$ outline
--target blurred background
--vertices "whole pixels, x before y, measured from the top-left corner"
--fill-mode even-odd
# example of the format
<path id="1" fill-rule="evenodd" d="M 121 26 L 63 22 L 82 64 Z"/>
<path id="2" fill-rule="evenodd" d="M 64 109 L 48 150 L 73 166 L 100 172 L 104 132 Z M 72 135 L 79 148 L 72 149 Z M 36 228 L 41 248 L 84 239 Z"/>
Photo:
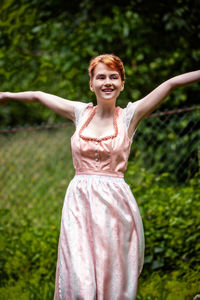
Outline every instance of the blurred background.
<path id="1" fill-rule="evenodd" d="M 30 90 L 39 90 L 73 100 L 86 102 L 95 101 L 94 95 L 89 91 L 88 65 L 91 58 L 102 53 L 113 53 L 121 58 L 124 63 L 126 72 L 126 85 L 118 100 L 118 105 L 125 107 L 129 101 L 135 101 L 143 97 L 163 81 L 178 74 L 199 69 L 200 61 L 200 0 L 149 1 L 139 0 L 110 2 L 106 1 L 22 0 L 1 0 L 0 5 L 0 91 L 16 92 Z M 197 83 L 190 86 L 175 90 L 166 100 L 159 109 L 141 123 L 134 138 L 126 178 L 138 203 L 144 223 L 146 244 L 145 262 L 143 272 L 139 280 L 138 300 L 188 300 L 200 293 L 200 134 L 200 85 Z M 0 107 L 0 300 L 53 299 L 54 283 L 58 239 L 62 206 L 66 188 L 74 173 L 71 157 L 70 138 L 74 131 L 74 127 L 72 123 L 39 104 L 18 103 L 14 101 Z"/>

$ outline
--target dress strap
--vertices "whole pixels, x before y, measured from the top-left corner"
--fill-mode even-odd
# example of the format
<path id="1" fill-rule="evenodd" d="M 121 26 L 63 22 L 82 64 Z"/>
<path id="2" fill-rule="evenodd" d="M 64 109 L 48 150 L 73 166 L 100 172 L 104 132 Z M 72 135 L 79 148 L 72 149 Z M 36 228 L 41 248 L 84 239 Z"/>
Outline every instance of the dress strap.
<path id="1" fill-rule="evenodd" d="M 84 112 L 87 108 L 89 106 L 93 106 L 93 103 L 92 102 L 88 103 L 79 102 L 75 102 L 74 105 L 75 122 L 75 126 L 78 127 L 80 123 L 83 116 Z"/>

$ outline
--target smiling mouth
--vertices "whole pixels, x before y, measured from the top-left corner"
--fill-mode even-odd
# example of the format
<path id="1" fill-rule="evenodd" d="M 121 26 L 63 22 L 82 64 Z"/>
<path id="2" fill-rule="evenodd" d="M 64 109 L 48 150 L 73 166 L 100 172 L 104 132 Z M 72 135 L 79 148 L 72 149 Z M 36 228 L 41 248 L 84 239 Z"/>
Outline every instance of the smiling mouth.
<path id="1" fill-rule="evenodd" d="M 110 89 L 106 88 L 108 89 L 102 89 L 103 92 L 111 92 L 115 89 Z"/>

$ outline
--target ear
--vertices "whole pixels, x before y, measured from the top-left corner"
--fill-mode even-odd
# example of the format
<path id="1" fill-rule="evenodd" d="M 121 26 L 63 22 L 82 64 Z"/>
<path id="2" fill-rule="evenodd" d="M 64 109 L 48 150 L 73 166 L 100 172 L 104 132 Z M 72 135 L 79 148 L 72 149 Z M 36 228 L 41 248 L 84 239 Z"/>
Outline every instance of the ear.
<path id="1" fill-rule="evenodd" d="M 94 92 L 94 91 L 91 80 L 89 82 L 89 86 L 91 91 Z"/>
<path id="2" fill-rule="evenodd" d="M 124 89 L 124 83 L 126 82 L 122 81 L 120 92 L 121 91 L 125 90 Z"/>

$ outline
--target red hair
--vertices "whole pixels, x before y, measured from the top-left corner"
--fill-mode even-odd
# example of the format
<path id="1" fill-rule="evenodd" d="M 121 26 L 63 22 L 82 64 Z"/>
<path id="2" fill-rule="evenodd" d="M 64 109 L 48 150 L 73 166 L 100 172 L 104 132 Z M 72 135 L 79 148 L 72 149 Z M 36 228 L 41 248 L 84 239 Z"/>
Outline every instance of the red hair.
<path id="1" fill-rule="evenodd" d="M 88 70 L 90 78 L 92 79 L 94 75 L 94 70 L 98 63 L 103 63 L 110 68 L 119 72 L 120 76 L 122 81 L 125 81 L 125 72 L 123 64 L 120 58 L 119 57 L 112 54 L 102 54 L 104 55 L 100 55 L 93 58 L 90 62 Z"/>

